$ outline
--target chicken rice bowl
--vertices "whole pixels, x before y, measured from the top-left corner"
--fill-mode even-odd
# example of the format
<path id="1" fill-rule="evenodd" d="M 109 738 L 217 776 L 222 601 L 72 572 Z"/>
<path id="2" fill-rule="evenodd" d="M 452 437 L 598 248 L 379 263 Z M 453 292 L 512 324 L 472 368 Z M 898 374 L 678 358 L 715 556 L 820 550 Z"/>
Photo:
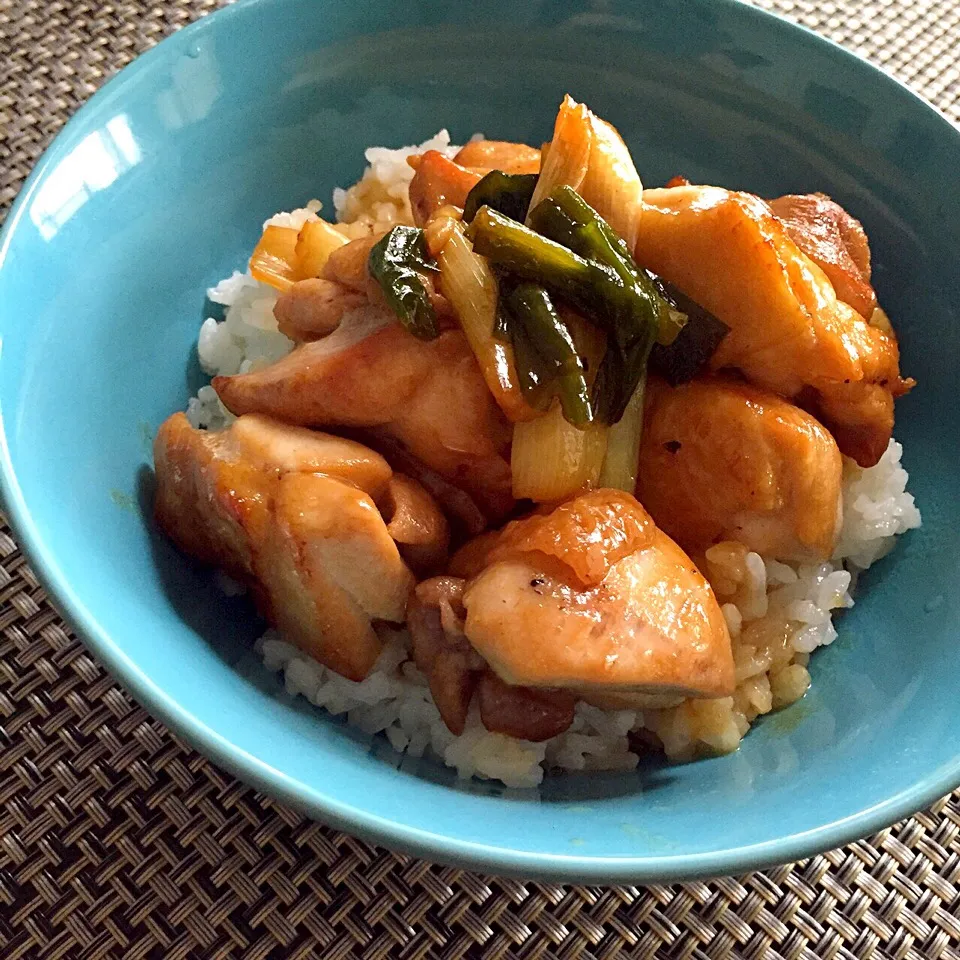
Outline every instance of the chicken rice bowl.
<path id="1" fill-rule="evenodd" d="M 893 434 L 895 400 L 915 385 L 901 374 L 895 329 L 875 298 L 867 234 L 852 215 L 822 193 L 767 198 L 675 178 L 662 188 L 644 189 L 629 152 L 615 128 L 567 96 L 543 147 L 477 138 L 458 148 L 444 131 L 416 148 L 370 148 L 362 180 L 334 194 L 335 223 L 316 202 L 268 220 L 247 267 L 208 291 L 225 315 L 203 322 L 198 357 L 213 381 L 163 424 L 155 438 L 156 522 L 181 550 L 220 571 L 225 590 L 247 590 L 270 627 L 257 644 L 267 668 L 283 672 L 287 689 L 413 757 L 430 751 L 464 778 L 477 776 L 529 788 L 553 770 L 630 770 L 650 751 L 678 762 L 735 750 L 755 719 L 803 698 L 810 684 L 809 657 L 837 636 L 833 615 L 852 605 L 857 575 L 893 547 L 896 536 L 921 524 Z"/>

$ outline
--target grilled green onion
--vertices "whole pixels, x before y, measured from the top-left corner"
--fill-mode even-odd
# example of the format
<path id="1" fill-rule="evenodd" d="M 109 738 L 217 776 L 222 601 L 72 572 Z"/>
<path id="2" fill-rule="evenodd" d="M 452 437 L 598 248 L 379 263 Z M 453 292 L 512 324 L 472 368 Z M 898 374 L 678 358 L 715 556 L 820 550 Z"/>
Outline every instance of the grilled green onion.
<path id="1" fill-rule="evenodd" d="M 544 393 L 550 398 L 555 394 L 560 401 L 564 416 L 574 426 L 584 426 L 592 421 L 593 417 L 584 369 L 571 336 L 556 310 L 547 291 L 539 285 L 527 282 L 519 285 L 507 294 L 507 309 L 516 322 L 513 338 L 517 366 L 525 372 L 532 369 L 532 375 L 521 381 L 522 388 L 526 382 L 531 395 L 527 401 L 541 410 L 545 408 Z"/>
<path id="2" fill-rule="evenodd" d="M 538 174 L 508 174 L 498 170 L 493 170 L 482 178 L 470 191 L 466 199 L 462 221 L 470 224 L 480 207 L 487 206 L 518 221 L 523 221 L 526 217 L 532 195 L 538 178 Z"/>
<path id="3" fill-rule="evenodd" d="M 595 280 L 596 266 L 576 255 L 564 246 L 547 239 L 515 220 L 485 205 L 479 209 L 467 231 L 475 252 L 487 257 L 494 266 L 523 280 L 538 282 L 556 289 L 563 289 L 573 297 L 585 294 Z"/>
<path id="4" fill-rule="evenodd" d="M 606 422 L 615 423 L 620 420 L 643 377 L 650 349 L 669 319 L 668 307 L 645 271 L 638 268 L 625 244 L 600 215 L 569 186 L 559 186 L 531 212 L 529 218 L 531 226 L 549 238 L 566 246 L 581 257 L 607 268 L 618 281 L 612 284 L 605 276 L 597 285 L 605 307 L 588 314 L 603 326 L 608 335 L 608 347 L 594 383 L 593 396 L 598 415 Z"/>
<path id="5" fill-rule="evenodd" d="M 436 314 L 421 273 L 437 271 L 437 265 L 429 258 L 422 229 L 399 225 L 392 228 L 371 250 L 368 262 L 368 271 L 379 285 L 389 306 L 409 332 L 421 339 L 429 340 L 440 335 Z"/>
<path id="6" fill-rule="evenodd" d="M 500 269 L 521 279 L 542 285 L 553 295 L 570 303 L 577 311 L 594 321 L 607 333 L 608 347 L 593 384 L 592 401 L 594 415 L 604 423 L 613 423 L 620 419 L 643 373 L 648 353 L 657 329 L 655 309 L 659 301 L 648 298 L 632 280 L 628 263 L 617 261 L 615 266 L 582 255 L 487 207 L 482 207 L 469 228 L 475 251 L 487 257 Z M 604 223 L 590 208 L 595 222 Z M 567 240 L 573 234 L 557 232 Z M 578 226 L 571 221 L 571 231 Z"/>
<path id="7" fill-rule="evenodd" d="M 695 377 L 707 364 L 727 334 L 730 328 L 711 313 L 661 278 L 654 276 L 654 281 L 671 307 L 688 318 L 671 343 L 665 344 L 659 342 L 652 348 L 649 367 L 674 386 L 687 382 Z"/>

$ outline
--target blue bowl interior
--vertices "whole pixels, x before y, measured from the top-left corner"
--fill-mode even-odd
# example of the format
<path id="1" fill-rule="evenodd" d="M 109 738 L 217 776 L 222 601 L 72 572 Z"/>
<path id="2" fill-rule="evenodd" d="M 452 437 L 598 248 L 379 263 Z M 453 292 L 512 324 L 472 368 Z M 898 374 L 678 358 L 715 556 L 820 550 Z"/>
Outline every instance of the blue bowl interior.
<path id="1" fill-rule="evenodd" d="M 541 4 L 247 0 L 178 35 L 128 69 L 79 114 L 47 155 L 7 225 L 0 276 L 0 403 L 6 504 L 39 573 L 98 655 L 150 709 L 240 776 L 326 820 L 434 858 L 536 876 L 646 880 L 735 872 L 835 845 L 910 812 L 960 782 L 959 720 L 958 486 L 960 405 L 953 384 L 960 337 L 955 295 L 959 260 L 958 132 L 893 81 L 813 36 L 735 3 L 696 0 L 590 5 L 562 0 Z M 840 640 L 813 658 L 813 689 L 802 702 L 759 723 L 733 756 L 676 767 L 649 765 L 634 774 L 551 777 L 539 791 L 509 791 L 486 783 L 461 783 L 434 761 L 412 761 L 287 697 L 249 649 L 261 627 L 243 600 L 229 600 L 150 527 L 151 439 L 157 425 L 202 383 L 193 348 L 209 285 L 244 263 L 267 216 L 354 181 L 362 171 L 365 146 L 419 142 L 446 124 L 457 141 L 475 132 L 538 144 L 549 136 L 557 104 L 568 91 L 620 128 L 648 185 L 676 175 L 768 194 L 826 190 L 864 221 L 873 245 L 876 286 L 902 337 L 903 367 L 921 386 L 898 406 L 897 434 L 925 524 L 863 578 L 861 598 L 840 624 Z"/>

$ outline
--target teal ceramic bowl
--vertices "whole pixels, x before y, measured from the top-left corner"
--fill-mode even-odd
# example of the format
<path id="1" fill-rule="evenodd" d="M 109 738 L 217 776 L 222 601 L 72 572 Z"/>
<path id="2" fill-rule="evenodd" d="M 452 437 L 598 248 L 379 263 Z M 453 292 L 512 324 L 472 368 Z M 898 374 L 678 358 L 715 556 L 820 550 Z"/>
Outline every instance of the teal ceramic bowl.
<path id="1" fill-rule="evenodd" d="M 259 788 L 333 825 L 429 858 L 506 873 L 581 881 L 650 881 L 727 874 L 796 859 L 869 833 L 931 802 L 960 783 L 960 404 L 956 387 L 960 339 L 960 133 L 892 79 L 818 37 L 741 4 L 721 0 L 412 2 L 408 0 L 243 0 L 166 41 L 129 67 L 79 112 L 42 159 L 6 225 L 0 252 L 0 468 L 5 506 L 38 574 L 81 637 L 141 703 L 211 758 Z M 904 368 L 920 385 L 898 408 L 897 432 L 926 523 L 865 577 L 859 603 L 842 621 L 840 640 L 813 658 L 813 689 L 804 701 L 758 724 L 735 755 L 681 766 L 653 766 L 630 775 L 552 777 L 540 791 L 510 792 L 480 783 L 461 783 L 432 761 L 400 763 L 391 750 L 286 697 L 250 651 L 259 627 L 244 602 L 226 598 L 153 530 L 148 518 L 152 433 L 201 383 L 194 348 L 206 287 L 244 261 L 265 217 L 357 178 L 365 145 L 419 142 L 445 124 L 458 139 L 476 132 L 539 143 L 549 135 L 557 104 L 568 91 L 620 127 L 648 184 L 676 174 L 771 195 L 824 189 L 864 220 L 874 246 L 878 292 L 902 333 Z"/>

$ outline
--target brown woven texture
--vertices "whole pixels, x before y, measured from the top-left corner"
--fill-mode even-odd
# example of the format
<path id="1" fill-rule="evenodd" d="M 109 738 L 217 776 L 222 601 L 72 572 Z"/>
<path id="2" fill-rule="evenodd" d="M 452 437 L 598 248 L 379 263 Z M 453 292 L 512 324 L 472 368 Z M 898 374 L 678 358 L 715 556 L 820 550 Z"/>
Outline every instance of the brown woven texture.
<path id="1" fill-rule="evenodd" d="M 118 687 L 60 621 L 0 519 L 0 959 L 86 960 L 380 958 L 749 958 L 960 958 L 960 794 L 860 843 L 803 862 L 738 878 L 646 888 L 565 886 L 491 878 L 404 857 L 321 826 L 243 786 L 175 738 Z M 6 208 L 39 153 L 71 113 L 110 75 L 160 38 L 217 6 L 216 0 L 103 3 L 0 0 L 0 207 Z M 793 17 L 883 64 L 960 121 L 960 76 L 953 59 L 960 46 L 960 11 L 952 0 L 836 4 L 761 0 L 761 5 Z"/>

